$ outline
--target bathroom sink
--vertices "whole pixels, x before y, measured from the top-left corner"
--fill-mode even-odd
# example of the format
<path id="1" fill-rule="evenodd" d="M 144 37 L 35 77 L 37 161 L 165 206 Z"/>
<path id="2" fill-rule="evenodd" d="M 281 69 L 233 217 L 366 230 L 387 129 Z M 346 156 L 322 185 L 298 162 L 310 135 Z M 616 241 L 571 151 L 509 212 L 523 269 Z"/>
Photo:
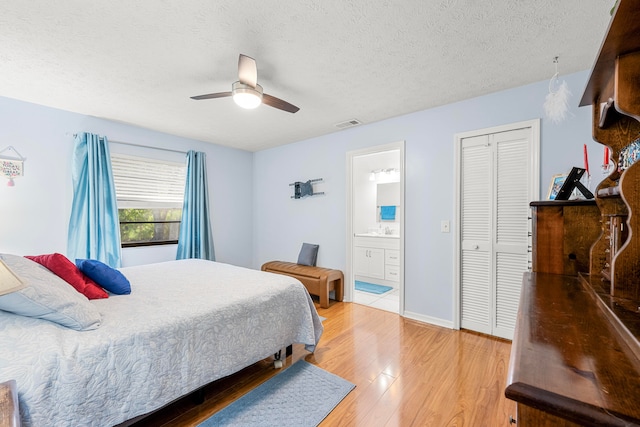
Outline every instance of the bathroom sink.
<path id="1" fill-rule="evenodd" d="M 399 238 L 399 234 L 388 234 L 372 232 L 367 232 L 369 233 L 356 233 L 355 236 L 358 237 L 373 237 L 392 238 Z"/>

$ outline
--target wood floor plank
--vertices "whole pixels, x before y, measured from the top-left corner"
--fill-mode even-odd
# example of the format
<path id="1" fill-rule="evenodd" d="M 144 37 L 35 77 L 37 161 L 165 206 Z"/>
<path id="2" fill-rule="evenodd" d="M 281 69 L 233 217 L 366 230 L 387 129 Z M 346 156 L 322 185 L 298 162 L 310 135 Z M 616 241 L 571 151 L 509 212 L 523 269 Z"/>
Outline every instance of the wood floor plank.
<path id="1" fill-rule="evenodd" d="M 456 331 L 403 318 L 393 313 L 352 303 L 335 303 L 325 310 L 316 305 L 320 315 L 326 317 L 324 334 L 314 355 L 306 352 L 302 345 L 295 345 L 293 355 L 286 359 L 286 367 L 303 359 L 356 384 L 356 388 L 324 420 L 320 427 L 339 426 L 430 426 L 483 427 L 508 426 L 509 415 L 515 415 L 515 404 L 504 397 L 511 342 L 467 331 Z M 205 389 L 205 402 L 197 406 L 186 398 L 133 425 L 137 427 L 150 426 L 194 426 L 279 372 L 273 368 L 272 360 L 264 360 Z"/>

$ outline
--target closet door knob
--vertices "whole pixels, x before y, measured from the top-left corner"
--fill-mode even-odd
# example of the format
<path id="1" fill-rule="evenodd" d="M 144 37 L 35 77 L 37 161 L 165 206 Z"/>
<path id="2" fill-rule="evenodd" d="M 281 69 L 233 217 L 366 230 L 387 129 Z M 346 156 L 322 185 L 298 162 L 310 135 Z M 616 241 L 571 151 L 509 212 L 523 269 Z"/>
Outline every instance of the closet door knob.
<path id="1" fill-rule="evenodd" d="M 474 245 L 473 248 L 475 250 L 479 249 L 479 245 Z"/>

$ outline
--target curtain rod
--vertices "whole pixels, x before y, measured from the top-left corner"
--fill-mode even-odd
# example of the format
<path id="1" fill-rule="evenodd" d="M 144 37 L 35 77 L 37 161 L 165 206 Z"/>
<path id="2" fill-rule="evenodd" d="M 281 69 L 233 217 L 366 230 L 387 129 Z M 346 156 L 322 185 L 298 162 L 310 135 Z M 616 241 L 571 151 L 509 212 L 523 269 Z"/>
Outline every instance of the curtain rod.
<path id="1" fill-rule="evenodd" d="M 126 145 L 144 148 L 159 150 L 183 154 L 187 155 L 187 152 L 183 151 L 165 148 L 156 147 L 143 145 L 133 143 L 117 141 L 112 140 L 108 140 L 110 144 L 111 143 Z"/>

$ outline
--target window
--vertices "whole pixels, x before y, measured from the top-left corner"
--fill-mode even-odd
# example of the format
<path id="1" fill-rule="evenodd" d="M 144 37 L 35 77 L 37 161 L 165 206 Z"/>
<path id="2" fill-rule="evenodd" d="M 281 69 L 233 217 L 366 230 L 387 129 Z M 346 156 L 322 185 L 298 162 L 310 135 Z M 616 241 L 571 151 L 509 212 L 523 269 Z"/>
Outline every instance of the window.
<path id="1" fill-rule="evenodd" d="M 111 154 L 111 160 L 117 197 L 122 247 L 127 247 L 170 244 L 177 244 L 182 212 L 186 174 L 186 164 L 118 154 Z"/>

